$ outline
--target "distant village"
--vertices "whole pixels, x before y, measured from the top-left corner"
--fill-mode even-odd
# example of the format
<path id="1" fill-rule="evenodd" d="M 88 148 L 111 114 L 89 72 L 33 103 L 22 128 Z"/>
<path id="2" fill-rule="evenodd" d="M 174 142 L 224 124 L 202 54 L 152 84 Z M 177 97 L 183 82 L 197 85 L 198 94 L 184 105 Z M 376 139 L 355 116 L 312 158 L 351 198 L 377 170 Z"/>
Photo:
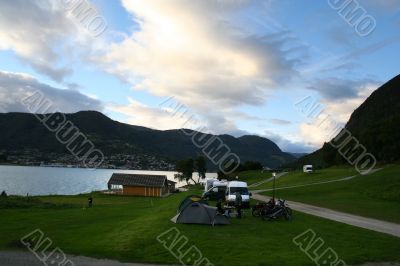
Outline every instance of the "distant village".
<path id="1" fill-rule="evenodd" d="M 37 150 L 29 150 L 9 152 L 10 151 L 0 151 L 0 164 L 26 166 L 58 167 L 77 168 L 83 168 L 86 166 L 71 154 L 47 153 L 43 153 Z M 114 154 L 109 156 L 105 156 L 101 168 L 108 169 L 150 170 L 171 171 L 175 170 L 175 164 L 164 159 L 150 155 L 141 154 L 137 155 L 118 154 Z"/>

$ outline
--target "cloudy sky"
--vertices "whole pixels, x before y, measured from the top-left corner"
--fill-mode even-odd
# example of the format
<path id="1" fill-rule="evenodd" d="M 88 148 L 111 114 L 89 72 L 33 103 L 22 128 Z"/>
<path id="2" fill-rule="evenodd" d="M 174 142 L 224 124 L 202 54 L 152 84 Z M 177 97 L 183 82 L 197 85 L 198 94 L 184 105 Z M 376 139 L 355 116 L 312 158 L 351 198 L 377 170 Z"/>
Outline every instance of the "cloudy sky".
<path id="1" fill-rule="evenodd" d="M 372 91 L 399 73 L 400 51 L 400 4 L 398 0 L 366 0 L 350 1 L 352 6 L 362 7 L 366 24 L 362 25 L 344 19 L 342 13 L 331 4 L 344 1 L 288 0 L 120 0 L 36 0 L 0 0 L 0 112 L 26 111 L 21 103 L 22 98 L 38 89 L 51 100 L 58 110 L 69 113 L 84 110 L 98 110 L 118 121 L 164 130 L 185 127 L 195 128 L 199 125 L 187 123 L 187 115 L 195 116 L 207 132 L 236 135 L 254 134 L 271 138 L 286 152 L 310 152 L 329 140 L 329 132 L 296 108 L 296 103 L 309 96 L 323 106 L 323 113 L 338 123 L 345 123 L 354 109 L 368 97 Z M 180 116 L 172 116 L 173 102 L 183 106 Z M 373 31 L 366 27 L 372 19 L 376 25 Z"/>

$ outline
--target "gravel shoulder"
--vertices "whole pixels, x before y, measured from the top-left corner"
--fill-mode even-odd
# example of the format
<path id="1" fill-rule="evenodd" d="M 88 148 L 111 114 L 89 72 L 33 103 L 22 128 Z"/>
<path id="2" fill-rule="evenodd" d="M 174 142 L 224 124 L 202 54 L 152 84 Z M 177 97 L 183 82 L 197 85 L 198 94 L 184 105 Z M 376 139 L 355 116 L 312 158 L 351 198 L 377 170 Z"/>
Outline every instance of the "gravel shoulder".
<path id="1" fill-rule="evenodd" d="M 11 251 L 0 251 L 0 266 L 38 266 L 53 265 L 49 262 L 45 263 L 41 261 L 33 254 L 29 252 Z M 67 259 L 71 261 L 74 264 L 66 264 L 69 266 L 168 266 L 166 265 L 143 264 L 131 263 L 122 263 L 117 261 L 101 259 L 97 259 L 81 256 L 67 255 Z"/>

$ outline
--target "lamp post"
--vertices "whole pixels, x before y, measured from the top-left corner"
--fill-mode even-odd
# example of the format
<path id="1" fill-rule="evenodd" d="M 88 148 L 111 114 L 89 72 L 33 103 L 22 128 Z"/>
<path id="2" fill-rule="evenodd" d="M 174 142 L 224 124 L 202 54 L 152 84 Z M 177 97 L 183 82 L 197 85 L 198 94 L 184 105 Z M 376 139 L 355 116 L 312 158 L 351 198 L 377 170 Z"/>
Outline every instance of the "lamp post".
<path id="1" fill-rule="evenodd" d="M 272 173 L 273 179 L 273 200 L 275 203 L 275 187 L 276 173 L 274 172 Z"/>

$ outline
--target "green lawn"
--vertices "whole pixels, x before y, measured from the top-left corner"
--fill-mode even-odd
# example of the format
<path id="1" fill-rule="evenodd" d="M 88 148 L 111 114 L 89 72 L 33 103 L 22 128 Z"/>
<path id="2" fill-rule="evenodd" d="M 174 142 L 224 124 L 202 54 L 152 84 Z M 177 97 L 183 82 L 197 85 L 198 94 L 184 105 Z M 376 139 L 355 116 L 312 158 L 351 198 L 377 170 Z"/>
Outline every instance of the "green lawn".
<path id="1" fill-rule="evenodd" d="M 237 173 L 237 175 L 241 181 L 244 181 L 248 183 L 249 185 L 257 182 L 262 181 L 271 177 L 271 173 L 269 172 L 263 172 L 260 170 L 253 170 L 251 171 L 245 171 Z"/>
<path id="2" fill-rule="evenodd" d="M 66 253 L 133 262 L 166 263 L 175 264 L 179 262 L 155 240 L 159 234 L 173 227 L 177 227 L 189 240 L 189 245 L 196 245 L 207 258 L 215 265 L 313 265 L 310 259 L 291 242 L 293 238 L 308 229 L 313 229 L 325 242 L 324 248 L 332 247 L 347 264 L 357 264 L 370 261 L 400 261 L 400 239 L 390 236 L 295 212 L 295 219 L 291 222 L 266 222 L 248 215 L 242 220 L 232 219 L 232 225 L 214 227 L 198 225 L 176 225 L 170 222 L 170 218 L 175 215 L 178 204 L 186 195 L 193 192 L 188 192 L 163 199 L 149 198 L 108 196 L 94 193 L 94 208 L 90 209 L 83 208 L 89 195 L 63 197 L 58 196 L 33 198 L 29 201 L 23 200 L 0 200 L 0 249 L 18 249 L 22 247 L 18 242 L 21 237 L 38 228 Z"/>
<path id="3" fill-rule="evenodd" d="M 333 167 L 325 169 L 316 170 L 312 173 L 304 173 L 301 171 L 297 171 L 291 172 L 287 174 L 276 180 L 276 187 L 280 187 L 300 185 L 309 184 L 317 182 L 327 181 L 339 179 L 341 178 L 353 176 L 358 174 L 354 168 L 350 167 Z M 252 189 L 272 189 L 272 182 L 268 182 L 270 183 L 265 183 Z M 268 173 L 269 177 L 271 176 L 271 173 Z"/>
<path id="4" fill-rule="evenodd" d="M 400 165 L 390 165 L 384 167 L 384 169 L 373 174 L 365 176 L 358 176 L 352 180 L 312 186 L 287 189 L 283 190 L 277 190 L 277 196 L 285 199 L 302 202 L 368 217 L 399 223 L 400 223 Z M 295 175 L 291 175 L 289 179 L 293 179 Z M 266 195 L 271 195 L 271 192 L 267 192 Z M 333 170 L 335 177 L 337 172 Z M 284 181 L 286 177 L 283 177 L 281 181 Z M 328 169 L 323 172 L 332 171 Z M 300 174 L 298 179 L 302 179 Z M 303 180 L 298 180 L 299 184 Z M 347 176 L 350 174 L 346 174 L 342 176 Z M 290 183 L 296 183 L 294 180 Z"/>

